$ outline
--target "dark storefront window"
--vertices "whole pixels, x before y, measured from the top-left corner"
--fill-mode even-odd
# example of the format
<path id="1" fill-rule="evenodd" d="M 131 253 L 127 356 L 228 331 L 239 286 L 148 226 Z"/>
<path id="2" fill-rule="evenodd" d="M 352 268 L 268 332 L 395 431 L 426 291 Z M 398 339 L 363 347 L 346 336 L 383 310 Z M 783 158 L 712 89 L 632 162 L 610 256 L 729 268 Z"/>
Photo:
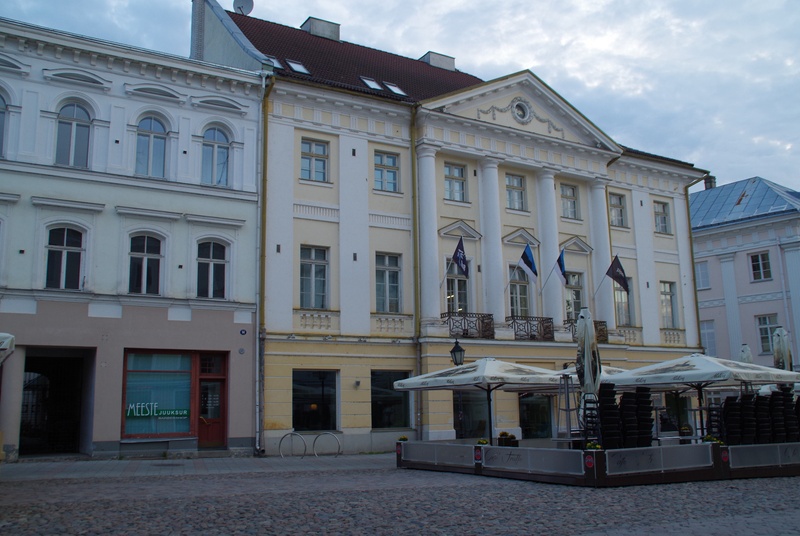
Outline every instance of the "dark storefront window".
<path id="1" fill-rule="evenodd" d="M 382 371 L 372 370 L 371 375 L 371 393 L 372 429 L 389 428 L 408 428 L 410 419 L 409 392 L 394 391 L 393 385 L 395 381 L 409 378 L 408 372 L 400 371 Z"/>
<path id="2" fill-rule="evenodd" d="M 292 396 L 293 410 L 293 426 L 296 431 L 323 431 L 336 430 L 337 424 L 337 371 L 305 370 L 293 370 Z"/>
<path id="3" fill-rule="evenodd" d="M 523 439 L 542 438 L 550 438 L 552 435 L 552 422 L 551 418 L 552 412 L 552 397 L 542 395 L 526 394 L 519 397 L 519 405 L 520 423 Z"/>

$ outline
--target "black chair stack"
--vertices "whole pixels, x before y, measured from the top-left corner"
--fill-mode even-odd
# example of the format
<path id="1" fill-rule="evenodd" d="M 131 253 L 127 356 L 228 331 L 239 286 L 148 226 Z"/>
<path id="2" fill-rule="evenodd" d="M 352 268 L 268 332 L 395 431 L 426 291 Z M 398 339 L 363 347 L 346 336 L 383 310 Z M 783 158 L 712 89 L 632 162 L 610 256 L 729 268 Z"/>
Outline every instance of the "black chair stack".
<path id="1" fill-rule="evenodd" d="M 723 430 L 720 439 L 728 445 L 737 445 L 742 444 L 742 416 L 741 401 L 735 396 L 727 396 L 722 405 L 722 414 Z"/>
<path id="2" fill-rule="evenodd" d="M 706 433 L 714 437 L 721 439 L 723 434 L 722 413 L 722 406 L 718 404 L 710 405 L 708 408 Z"/>
<path id="3" fill-rule="evenodd" d="M 601 383 L 598 394 L 600 429 L 600 442 L 605 449 L 617 449 L 622 447 L 622 435 L 620 415 L 620 409 L 616 402 L 616 392 L 613 384 L 605 383 Z"/>
<path id="4" fill-rule="evenodd" d="M 772 443 L 786 443 L 785 412 L 785 400 L 782 392 L 777 391 L 770 394 L 769 399 L 770 417 L 772 428 Z"/>
<path id="5" fill-rule="evenodd" d="M 756 435 L 755 443 L 759 444 L 772 443 L 772 426 L 770 412 L 770 397 L 760 395 L 756 395 L 755 400 Z"/>
<path id="6" fill-rule="evenodd" d="M 755 444 L 757 433 L 757 423 L 755 411 L 755 395 L 751 394 L 743 394 L 740 399 L 741 407 L 741 444 Z"/>
<path id="7" fill-rule="evenodd" d="M 636 409 L 638 429 L 637 442 L 637 447 L 648 447 L 652 445 L 653 437 L 653 426 L 654 422 L 653 411 L 653 404 L 649 387 L 637 387 L 635 392 L 636 398 Z"/>
<path id="8" fill-rule="evenodd" d="M 621 394 L 620 403 L 621 424 L 622 438 L 622 443 L 625 448 L 634 448 L 638 446 L 639 429 L 637 407 L 637 396 L 635 392 L 625 392 Z"/>
<path id="9" fill-rule="evenodd" d="M 800 441 L 800 422 L 794 410 L 795 406 L 792 386 L 784 385 L 780 389 L 784 399 L 784 420 L 786 432 L 786 442 L 796 442 Z"/>

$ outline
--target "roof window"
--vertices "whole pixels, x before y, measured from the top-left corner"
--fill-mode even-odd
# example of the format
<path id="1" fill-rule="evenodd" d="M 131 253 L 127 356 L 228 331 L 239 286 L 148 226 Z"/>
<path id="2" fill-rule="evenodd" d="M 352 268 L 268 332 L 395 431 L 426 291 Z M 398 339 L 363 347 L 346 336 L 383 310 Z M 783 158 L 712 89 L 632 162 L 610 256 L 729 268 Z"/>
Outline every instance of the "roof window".
<path id="1" fill-rule="evenodd" d="M 286 59 L 286 62 L 293 71 L 304 74 L 311 74 L 308 70 L 301 62 L 293 60 Z"/>
<path id="2" fill-rule="evenodd" d="M 271 62 L 272 62 L 274 68 L 284 69 L 283 65 L 280 62 L 275 56 L 268 55 L 264 56 Z"/>
<path id="3" fill-rule="evenodd" d="M 403 96 L 407 96 L 407 92 L 406 94 L 400 87 L 395 84 L 388 82 L 384 81 L 383 84 L 392 92 L 398 95 Z"/>
<path id="4" fill-rule="evenodd" d="M 374 79 L 362 76 L 361 79 L 369 88 L 377 90 L 383 90 L 383 87 L 376 81 Z"/>

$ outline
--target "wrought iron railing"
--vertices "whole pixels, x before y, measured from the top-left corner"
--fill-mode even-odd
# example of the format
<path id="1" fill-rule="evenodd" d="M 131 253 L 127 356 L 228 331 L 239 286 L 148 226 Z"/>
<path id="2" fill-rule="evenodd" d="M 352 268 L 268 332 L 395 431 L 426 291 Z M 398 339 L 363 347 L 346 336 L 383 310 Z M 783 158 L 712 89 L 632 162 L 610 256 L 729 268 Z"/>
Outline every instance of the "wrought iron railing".
<path id="1" fill-rule="evenodd" d="M 515 340 L 529 340 L 554 341 L 554 328 L 553 319 L 549 317 L 516 316 L 512 315 L 505 319 L 514 330 Z"/>
<path id="2" fill-rule="evenodd" d="M 597 343 L 608 343 L 608 330 L 606 321 L 594 321 L 595 332 Z M 577 343 L 576 329 L 577 323 L 577 319 L 565 319 L 564 324 L 566 329 L 571 332 L 573 341 Z"/>
<path id="3" fill-rule="evenodd" d="M 441 314 L 442 320 L 448 324 L 450 336 L 454 337 L 469 338 L 494 339 L 495 334 L 493 314 L 481 313 L 447 312 Z"/>

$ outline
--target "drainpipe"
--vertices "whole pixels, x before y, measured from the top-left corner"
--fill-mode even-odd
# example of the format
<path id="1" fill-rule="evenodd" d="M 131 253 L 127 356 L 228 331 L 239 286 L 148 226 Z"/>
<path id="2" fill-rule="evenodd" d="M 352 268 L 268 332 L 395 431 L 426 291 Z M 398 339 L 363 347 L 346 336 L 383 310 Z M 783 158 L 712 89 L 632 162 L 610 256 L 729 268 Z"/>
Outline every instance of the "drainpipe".
<path id="1" fill-rule="evenodd" d="M 420 340 L 421 328 L 420 281 L 419 239 L 419 221 L 417 196 L 418 192 L 417 185 L 416 128 L 417 112 L 420 104 L 414 104 L 411 111 L 410 132 L 411 158 L 411 177 L 412 183 L 411 187 L 412 199 L 412 233 L 413 255 L 415 260 L 414 289 L 414 308 L 415 312 L 414 333 L 414 338 L 416 357 L 416 375 L 422 374 L 422 353 Z M 423 413 L 422 392 L 415 393 L 415 425 L 417 432 L 417 440 L 422 440 L 422 417 Z"/>

